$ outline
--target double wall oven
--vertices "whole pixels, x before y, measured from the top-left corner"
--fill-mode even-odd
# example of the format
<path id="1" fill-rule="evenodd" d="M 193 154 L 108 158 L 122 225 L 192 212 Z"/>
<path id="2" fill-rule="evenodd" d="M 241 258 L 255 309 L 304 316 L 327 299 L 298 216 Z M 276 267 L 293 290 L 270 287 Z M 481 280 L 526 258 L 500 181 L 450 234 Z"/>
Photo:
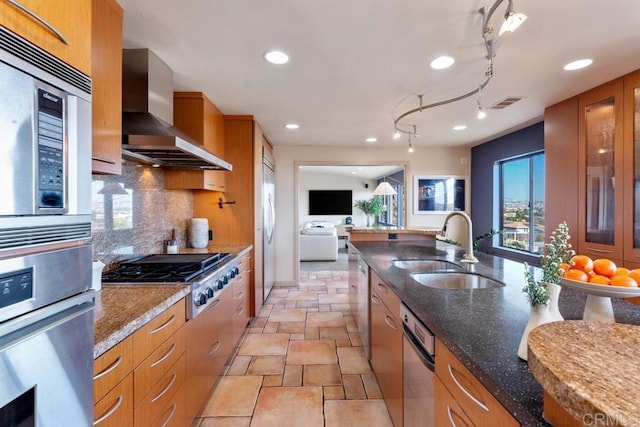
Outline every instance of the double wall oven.
<path id="1" fill-rule="evenodd" d="M 92 425 L 93 419 L 93 317 L 94 293 L 90 291 L 92 263 L 91 236 L 91 79 L 23 39 L 0 27 L 0 201 L 0 349 L 0 426 Z"/>

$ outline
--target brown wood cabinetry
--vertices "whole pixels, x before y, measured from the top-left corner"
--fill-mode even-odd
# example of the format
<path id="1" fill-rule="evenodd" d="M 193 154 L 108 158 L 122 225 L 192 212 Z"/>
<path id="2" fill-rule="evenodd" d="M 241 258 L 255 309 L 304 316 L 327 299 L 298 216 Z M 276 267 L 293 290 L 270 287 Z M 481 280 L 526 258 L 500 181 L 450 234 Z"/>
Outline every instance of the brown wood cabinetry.
<path id="1" fill-rule="evenodd" d="M 224 131 L 224 117 L 214 104 L 201 92 L 174 92 L 174 126 L 187 134 L 205 147 L 219 158 L 225 158 Z M 182 189 L 205 190 L 224 192 L 227 171 L 188 171 L 166 170 L 164 184 L 166 189 Z"/>
<path id="2" fill-rule="evenodd" d="M 0 7 L 0 24 L 38 46 L 85 74 L 91 77 L 91 29 L 92 21 L 91 16 L 92 0 L 18 0 L 16 1 L 26 9 L 21 8 L 8 2 L 1 2 Z"/>
<path id="3" fill-rule="evenodd" d="M 458 419 L 463 420 L 469 425 L 480 427 L 507 427 L 520 425 L 465 366 L 436 338 L 435 358 L 436 362 L 436 375 L 449 395 L 442 393 L 443 389 L 438 389 L 436 384 L 434 396 L 436 411 L 436 425 L 450 425 L 449 420 L 443 424 L 437 422 L 442 420 L 443 414 L 447 414 L 452 410 L 456 412 Z"/>
<path id="4" fill-rule="evenodd" d="M 92 12 L 92 173 L 121 174 L 122 114 L 122 30 L 123 10 L 115 0 L 93 0 Z"/>
<path id="5" fill-rule="evenodd" d="M 184 386 L 186 374 L 185 337 L 185 301 L 181 300 L 159 315 L 133 334 L 95 360 L 94 365 L 94 415 L 97 426 L 120 426 L 185 425 L 185 401 Z"/>
<path id="6" fill-rule="evenodd" d="M 399 427 L 403 425 L 403 357 L 402 352 L 403 342 L 402 323 L 399 319 L 400 300 L 372 270 L 370 276 L 371 353 L 371 363 L 394 426 Z"/>
<path id="7" fill-rule="evenodd" d="M 436 376 L 434 380 L 434 396 L 436 396 L 435 403 L 435 426 L 468 427 L 473 427 L 474 425 L 467 415 L 462 410 L 457 402 L 449 392 L 440 379 Z"/>
<path id="8" fill-rule="evenodd" d="M 250 255 L 245 255 L 239 265 L 240 273 L 235 279 L 232 286 L 233 291 L 232 296 L 234 309 L 232 315 L 232 328 L 233 344 L 238 345 L 250 319 L 250 300 L 249 296 L 250 292 L 250 269 L 247 268 L 250 264 Z"/>

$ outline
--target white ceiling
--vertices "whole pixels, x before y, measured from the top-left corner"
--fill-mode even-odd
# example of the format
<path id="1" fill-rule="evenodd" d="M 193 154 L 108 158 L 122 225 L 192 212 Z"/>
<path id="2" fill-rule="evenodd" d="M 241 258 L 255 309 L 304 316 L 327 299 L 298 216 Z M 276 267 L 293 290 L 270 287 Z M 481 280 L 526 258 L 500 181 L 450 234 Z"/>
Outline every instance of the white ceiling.
<path id="1" fill-rule="evenodd" d="M 149 47 L 174 70 L 175 90 L 202 91 L 226 114 L 253 114 L 273 145 L 407 146 L 407 139 L 392 140 L 393 120 L 406 110 L 418 107 L 418 94 L 423 94 L 425 105 L 472 91 L 483 81 L 487 63 L 481 33 L 480 7 L 491 6 L 492 1 L 462 0 L 184 0 L 118 0 L 124 9 L 124 47 Z M 503 110 L 489 110 L 489 116 L 482 121 L 475 119 L 476 97 L 417 113 L 400 122 L 403 126 L 415 124 L 420 135 L 413 146 L 472 146 L 541 120 L 545 107 L 640 67 L 640 0 L 514 0 L 514 9 L 529 16 L 527 21 L 516 31 L 502 36 L 497 44 L 493 78 L 481 95 L 485 108 L 509 96 L 520 96 L 524 99 Z M 288 52 L 290 63 L 278 67 L 263 60 L 263 54 L 272 48 Z M 442 53 L 457 59 L 452 69 L 438 71 L 428 68 L 429 61 Z M 567 62 L 585 57 L 594 58 L 593 66 L 572 73 L 561 69 Z M 498 29 L 507 4 L 505 0 L 491 19 Z M 290 121 L 301 125 L 295 132 L 283 128 Z M 467 130 L 452 131 L 453 125 L 466 124 Z M 370 135 L 379 138 L 375 145 L 364 141 Z"/>
<path id="2" fill-rule="evenodd" d="M 322 173 L 336 175 L 348 176 L 372 180 L 389 175 L 403 169 L 403 166 L 395 165 L 358 166 L 332 166 L 310 165 L 306 165 L 302 166 L 299 166 L 301 173 Z"/>

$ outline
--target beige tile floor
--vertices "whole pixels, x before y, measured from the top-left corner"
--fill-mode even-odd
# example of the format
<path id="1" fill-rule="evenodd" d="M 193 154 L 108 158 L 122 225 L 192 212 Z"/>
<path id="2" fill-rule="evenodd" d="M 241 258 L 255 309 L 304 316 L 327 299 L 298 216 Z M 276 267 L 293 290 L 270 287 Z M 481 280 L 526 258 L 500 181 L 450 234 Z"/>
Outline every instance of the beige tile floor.
<path id="1" fill-rule="evenodd" d="M 204 411 L 198 427 L 317 427 L 393 427 L 375 377 L 363 352 L 362 344 L 348 302 L 348 280 L 346 271 L 301 271 L 298 288 L 274 288 L 265 304 L 253 322 L 226 374 L 219 382 Z"/>

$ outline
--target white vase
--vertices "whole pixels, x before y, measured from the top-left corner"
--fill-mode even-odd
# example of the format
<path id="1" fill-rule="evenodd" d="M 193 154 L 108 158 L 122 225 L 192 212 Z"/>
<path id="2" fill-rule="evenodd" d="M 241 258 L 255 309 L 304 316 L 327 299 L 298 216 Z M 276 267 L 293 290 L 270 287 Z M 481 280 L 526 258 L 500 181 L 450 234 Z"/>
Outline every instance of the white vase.
<path id="1" fill-rule="evenodd" d="M 531 330 L 543 324 L 555 321 L 550 316 L 547 305 L 540 304 L 531 307 L 530 316 L 522 336 L 517 353 L 520 358 L 527 361 L 528 357 L 528 337 Z"/>
<path id="2" fill-rule="evenodd" d="M 189 239 L 191 247 L 196 248 L 206 248 L 208 244 L 208 238 L 209 226 L 207 218 L 192 218 L 190 223 L 189 234 Z"/>
<path id="3" fill-rule="evenodd" d="M 548 308 L 549 314 L 554 321 L 563 321 L 564 319 L 559 310 L 558 304 L 560 292 L 562 288 L 559 284 L 549 283 L 547 285 L 548 288 L 549 298 Z"/>

